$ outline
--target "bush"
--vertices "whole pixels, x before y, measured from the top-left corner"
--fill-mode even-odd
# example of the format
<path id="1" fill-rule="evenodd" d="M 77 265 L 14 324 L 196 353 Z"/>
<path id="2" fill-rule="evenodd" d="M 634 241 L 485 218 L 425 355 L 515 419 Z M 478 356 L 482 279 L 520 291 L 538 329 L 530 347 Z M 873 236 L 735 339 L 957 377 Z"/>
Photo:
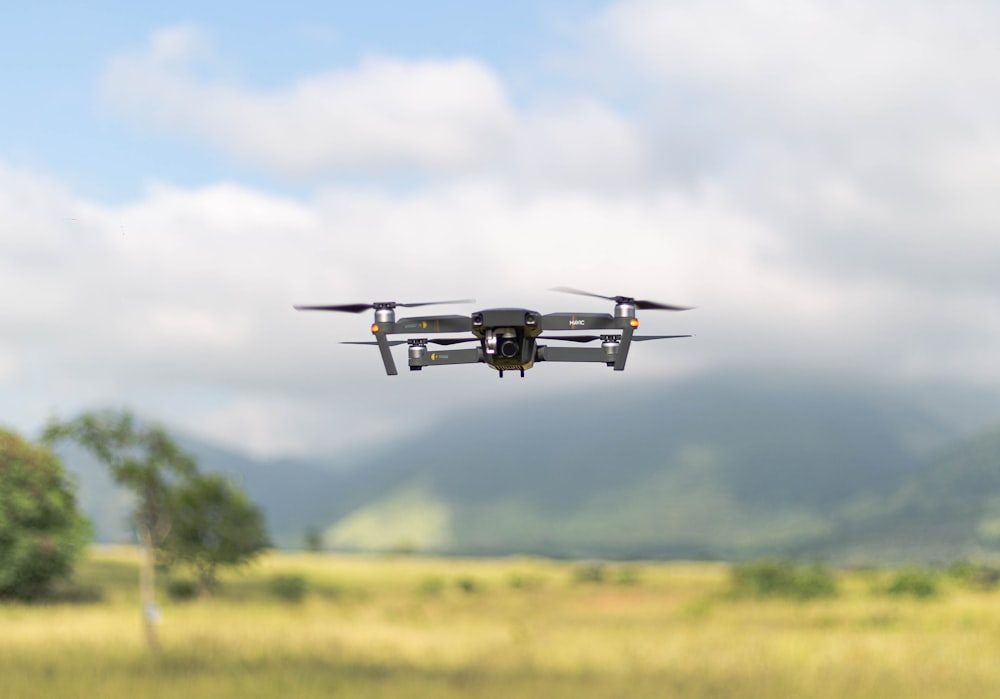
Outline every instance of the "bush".
<path id="1" fill-rule="evenodd" d="M 186 601 L 194 599 L 198 593 L 198 587 L 196 583 L 190 580 L 182 579 L 168 581 L 167 592 L 169 598 L 175 601 Z"/>
<path id="2" fill-rule="evenodd" d="M 969 561 L 960 561 L 949 568 L 948 573 L 951 577 L 972 589 L 983 591 L 993 591 L 1000 583 L 1000 569 L 995 566 L 981 563 L 976 563 Z"/>
<path id="3" fill-rule="evenodd" d="M 639 565 L 635 564 L 623 564 L 618 570 L 616 577 L 616 582 L 620 585 L 625 585 L 629 586 L 638 585 L 641 580 L 641 569 Z"/>
<path id="4" fill-rule="evenodd" d="M 303 575 L 295 574 L 283 574 L 274 576 L 271 580 L 269 586 L 272 595 L 283 601 L 291 603 L 298 603 L 303 601 L 308 591 L 308 584 L 306 579 Z"/>
<path id="5" fill-rule="evenodd" d="M 479 582 L 473 578 L 469 577 L 461 577 L 456 582 L 456 586 L 462 591 L 469 594 L 476 593 L 481 591 L 481 586 Z"/>
<path id="6" fill-rule="evenodd" d="M 932 571 L 915 568 L 905 568 L 896 572 L 883 591 L 887 594 L 897 596 L 910 596 L 920 598 L 928 598 L 939 594 L 939 584 L 938 575 Z"/>
<path id="7" fill-rule="evenodd" d="M 604 582 L 606 577 L 606 565 L 601 562 L 589 562 L 583 563 L 576 566 L 573 571 L 573 580 L 577 583 L 584 583 L 599 584 Z"/>
<path id="8" fill-rule="evenodd" d="M 440 577 L 435 576 L 431 577 L 428 577 L 422 580 L 419 585 L 417 591 L 419 594 L 430 597 L 439 595 L 444 591 L 445 585 L 445 581 Z"/>
<path id="9" fill-rule="evenodd" d="M 12 432 L 0 430 L 0 598 L 27 600 L 35 599 L 45 594 L 55 580 L 68 577 L 85 547 L 90 535 L 89 525 L 77 509 L 74 491 L 59 462 L 51 452 L 44 448 L 31 445 Z"/>
<path id="10" fill-rule="evenodd" d="M 47 592 L 44 598 L 45 602 L 52 602 L 64 604 L 74 604 L 78 605 L 97 604 L 105 601 L 105 592 L 102 587 L 95 585 L 82 585 L 74 583 L 69 583 L 55 586 Z"/>
<path id="11" fill-rule="evenodd" d="M 539 576 L 528 573 L 512 573 L 507 580 L 510 589 L 521 590 L 537 589 L 543 586 L 543 580 Z"/>
<path id="12" fill-rule="evenodd" d="M 731 581 L 733 593 L 738 596 L 746 596 L 760 598 L 782 597 L 802 600 L 835 596 L 838 592 L 836 578 L 832 571 L 820 564 L 798 564 L 788 561 L 772 560 L 742 563 L 733 568 Z"/>

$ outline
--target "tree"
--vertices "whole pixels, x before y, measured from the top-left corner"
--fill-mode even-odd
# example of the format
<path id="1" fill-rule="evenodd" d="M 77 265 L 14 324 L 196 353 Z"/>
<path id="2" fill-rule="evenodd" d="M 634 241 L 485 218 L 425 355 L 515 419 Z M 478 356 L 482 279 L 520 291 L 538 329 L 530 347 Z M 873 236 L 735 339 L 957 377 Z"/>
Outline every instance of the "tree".
<path id="1" fill-rule="evenodd" d="M 0 597 L 30 600 L 44 594 L 55 579 L 68 576 L 85 547 L 90 535 L 89 523 L 77 510 L 74 490 L 59 462 L 47 449 L 29 444 L 12 432 L 0 430 Z"/>
<path id="2" fill-rule="evenodd" d="M 181 450 L 159 426 L 138 425 L 128 411 L 106 411 L 83 414 L 68 422 L 51 421 L 45 430 L 43 439 L 49 444 L 66 439 L 76 441 L 107 466 L 114 480 L 132 491 L 138 497 L 132 517 L 143 552 L 140 574 L 140 593 L 145 632 L 149 646 L 155 649 L 157 645 L 154 625 L 157 617 L 154 589 L 154 557 L 156 548 L 168 534 L 172 523 L 171 492 L 177 482 L 194 476 L 196 468 L 193 458 Z"/>
<path id="3" fill-rule="evenodd" d="M 323 551 L 323 533 L 320 528 L 314 525 L 310 525 L 306 530 L 304 536 L 304 543 L 307 551 L 315 553 L 319 553 Z"/>
<path id="4" fill-rule="evenodd" d="M 220 566 L 239 566 L 250 562 L 269 545 L 262 512 L 240 489 L 222 476 L 215 474 L 199 474 L 188 479 L 174 491 L 171 506 L 174 524 L 163 544 L 164 552 L 170 561 L 189 565 L 194 570 L 201 594 L 206 597 L 214 592 L 217 582 L 217 571 Z"/>

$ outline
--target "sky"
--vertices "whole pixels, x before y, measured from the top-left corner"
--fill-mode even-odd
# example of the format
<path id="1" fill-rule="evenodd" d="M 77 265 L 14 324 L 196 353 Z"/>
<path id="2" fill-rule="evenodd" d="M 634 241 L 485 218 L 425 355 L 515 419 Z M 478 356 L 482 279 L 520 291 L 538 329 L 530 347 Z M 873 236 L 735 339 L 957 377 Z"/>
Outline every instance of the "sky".
<path id="1" fill-rule="evenodd" d="M 560 394 L 597 401 L 624 400 L 639 387 L 725 369 L 760 371 L 771 367 L 889 382 L 1000 391 L 1000 8 L 988 1 L 623 0 L 402 3 L 355 3 L 35 3 L 6 9 L 0 39 L 0 423 L 34 435 L 51 416 L 67 418 L 83 410 L 122 407 L 189 433 L 260 456 L 332 453 L 406 435 L 465 411 L 501 416 L 518 403 Z M 695 333 L 695 338 L 636 345 L 623 374 L 595 365 L 549 364 L 503 382 L 482 365 L 385 375 L 375 349 L 337 344 L 368 338 L 368 315 L 296 313 L 292 305 L 475 298 L 473 306 L 439 307 L 442 314 L 509 305 L 541 310 L 611 312 L 610 303 L 551 292 L 556 285 L 696 307 L 684 313 L 643 312 L 642 333 Z"/>

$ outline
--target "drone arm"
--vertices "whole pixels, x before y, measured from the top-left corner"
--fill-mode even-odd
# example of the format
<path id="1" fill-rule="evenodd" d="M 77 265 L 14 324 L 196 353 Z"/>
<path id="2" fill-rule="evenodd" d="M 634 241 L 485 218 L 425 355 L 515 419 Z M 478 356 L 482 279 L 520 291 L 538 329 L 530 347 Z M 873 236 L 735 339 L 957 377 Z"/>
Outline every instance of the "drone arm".
<path id="1" fill-rule="evenodd" d="M 552 313 L 541 316 L 541 326 L 543 331 L 562 331 L 575 330 L 586 331 L 608 329 L 615 329 L 620 327 L 620 321 L 609 314 L 587 313 Z"/>
<path id="2" fill-rule="evenodd" d="M 425 351 L 410 354 L 409 365 L 411 369 L 419 369 L 427 366 L 480 363 L 484 361 L 483 353 L 480 347 L 454 350 L 452 349 Z"/>
<path id="3" fill-rule="evenodd" d="M 536 361 L 569 362 L 596 362 L 607 363 L 608 357 L 602 348 L 587 348 L 538 345 L 536 356 Z"/>
<path id="4" fill-rule="evenodd" d="M 397 334 L 419 334 L 459 332 L 471 332 L 471 317 L 459 315 L 448 315 L 446 316 L 430 316 L 402 318 L 395 321 L 391 332 Z"/>

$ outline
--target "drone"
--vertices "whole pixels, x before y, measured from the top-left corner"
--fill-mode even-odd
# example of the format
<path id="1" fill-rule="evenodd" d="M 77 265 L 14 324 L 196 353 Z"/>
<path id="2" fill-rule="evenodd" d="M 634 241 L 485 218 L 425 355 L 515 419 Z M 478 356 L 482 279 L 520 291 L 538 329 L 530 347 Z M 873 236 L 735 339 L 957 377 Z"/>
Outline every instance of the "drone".
<path id="1" fill-rule="evenodd" d="M 633 335 L 639 324 L 635 310 L 683 311 L 691 308 L 622 296 L 605 296 L 567 287 L 555 287 L 552 291 L 599 298 L 615 302 L 613 314 L 564 312 L 544 314 L 525 308 L 496 308 L 480 310 L 469 315 L 437 315 L 396 318 L 394 309 L 446 304 L 474 303 L 473 299 L 413 303 L 383 302 L 330 305 L 296 305 L 295 310 L 358 313 L 374 309 L 374 320 L 370 329 L 375 341 L 341 342 L 353 345 L 373 345 L 379 348 L 387 375 L 396 375 L 397 371 L 390 347 L 408 344 L 408 366 L 411 371 L 419 371 L 428 366 L 484 363 L 499 372 L 501 379 L 506 371 L 519 371 L 521 377 L 538 362 L 586 362 L 603 363 L 617 371 L 624 371 L 631 342 L 690 337 L 692 335 Z M 547 342 L 591 343 L 600 341 L 600 347 L 577 347 L 543 344 Z M 471 333 L 466 337 L 426 337 L 433 334 Z M 389 339 L 389 335 L 418 335 L 413 339 Z M 462 343 L 477 343 L 476 347 L 447 349 Z M 428 345 L 442 346 L 446 350 L 429 349 Z M 589 334 L 560 334 L 579 330 Z"/>

